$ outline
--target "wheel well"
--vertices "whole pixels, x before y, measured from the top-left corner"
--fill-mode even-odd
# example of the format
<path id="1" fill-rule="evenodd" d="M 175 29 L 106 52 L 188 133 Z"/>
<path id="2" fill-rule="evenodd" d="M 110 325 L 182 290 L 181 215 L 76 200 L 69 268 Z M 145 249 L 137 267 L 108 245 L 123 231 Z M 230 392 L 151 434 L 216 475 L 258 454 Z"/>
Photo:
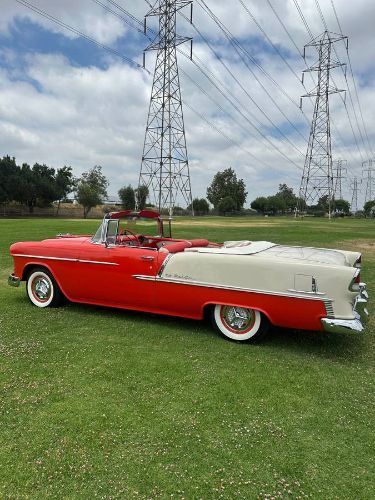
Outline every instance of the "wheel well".
<path id="1" fill-rule="evenodd" d="M 205 319 L 210 317 L 210 315 L 213 310 L 217 304 L 215 303 L 208 303 L 210 304 L 205 304 L 203 308 L 203 316 Z M 270 323 L 272 324 L 272 322 L 268 313 L 262 309 L 256 308 L 252 308 L 258 310 L 262 316 L 263 317 Z M 247 307 L 245 306 L 240 306 L 243 307 Z M 231 304 L 234 305 L 236 304 Z"/>
<path id="2" fill-rule="evenodd" d="M 210 317 L 210 315 L 215 306 L 216 305 L 211 303 L 209 304 L 205 304 L 203 308 L 203 318 L 205 319 L 209 319 Z"/>
<path id="3" fill-rule="evenodd" d="M 50 273 L 49 269 L 46 267 L 42 265 L 33 263 L 34 264 L 30 264 L 26 265 L 23 271 L 22 277 L 22 281 L 26 281 L 34 269 L 43 269 L 49 273 Z"/>

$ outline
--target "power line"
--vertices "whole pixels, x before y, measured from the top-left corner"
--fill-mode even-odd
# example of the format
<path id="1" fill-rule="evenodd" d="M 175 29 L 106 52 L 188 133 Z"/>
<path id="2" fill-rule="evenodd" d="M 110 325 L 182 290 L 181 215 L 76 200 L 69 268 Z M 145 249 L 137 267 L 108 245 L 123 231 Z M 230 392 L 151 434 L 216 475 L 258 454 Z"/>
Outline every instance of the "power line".
<path id="1" fill-rule="evenodd" d="M 282 27 L 288 37 L 298 53 L 302 59 L 307 69 L 308 67 L 303 55 L 303 54 L 289 31 L 279 15 L 276 10 L 272 4 L 270 0 L 267 0 L 267 2 L 272 11 Z M 332 117 L 331 122 L 333 128 L 340 139 L 343 145 L 345 141 L 343 139 L 341 134 L 339 130 L 336 126 Z M 310 29 L 307 23 L 303 23 L 307 30 L 310 34 L 312 39 L 312 34 Z M 303 16 L 302 12 L 297 4 L 295 4 L 298 10 L 301 14 Z M 349 153 L 355 163 L 354 155 L 350 152 Z M 336 144 L 334 148 L 341 149 Z M 311 73 L 309 73 L 311 78 L 314 83 Z M 307 117 L 306 120 L 310 123 Z M 302 20 L 305 20 L 304 16 Z M 311 102 L 312 104 L 312 99 Z"/>
<path id="2" fill-rule="evenodd" d="M 45 11 L 37 7 L 26 0 L 14 0 L 18 3 L 60 26 L 77 35 L 87 40 L 105 50 L 119 57 L 133 66 L 143 70 L 144 68 L 138 63 L 133 60 L 122 54 L 118 51 L 96 40 L 88 35 L 60 20 L 49 14 Z M 149 75 L 151 73 L 146 70 Z"/>
<path id="3" fill-rule="evenodd" d="M 362 133 L 359 123 L 357 113 L 354 104 L 349 85 L 347 80 L 346 71 L 345 72 L 343 68 L 343 73 L 348 89 L 349 97 L 353 111 L 357 127 L 365 150 L 366 150 L 366 147 Z M 315 4 L 316 6 L 324 27 L 328 32 L 328 27 L 322 11 L 318 0 L 315 0 Z M 347 102 L 343 101 L 349 120 L 350 120 L 349 112 L 347 108 L 346 103 Z M 338 60 L 339 58 L 337 52 L 335 47 L 334 46 L 334 51 L 337 58 Z M 347 54 L 348 52 L 348 43 L 347 45 Z M 344 36 L 342 32 L 341 31 L 341 36 Z M 353 80 L 354 82 L 354 78 L 353 76 Z"/>
<path id="4" fill-rule="evenodd" d="M 212 77 L 217 80 L 217 79 L 207 68 L 205 69 L 194 60 L 192 62 L 197 68 L 210 82 L 231 105 L 261 136 L 265 141 L 269 144 L 281 155 L 289 162 L 293 163 L 297 168 L 303 170 L 300 166 L 283 153 L 280 148 L 271 141 L 243 112 L 241 108 L 243 104 L 226 88 L 224 93 L 217 84 L 213 81 Z M 303 153 L 295 147 L 287 137 L 278 129 L 280 132 L 293 147 L 303 156 Z M 145 34 L 150 41 L 153 41 L 147 34 L 147 30 L 156 35 L 155 31 L 147 27 Z M 122 19 L 123 17 L 111 9 L 108 10 L 116 16 Z M 190 59 L 190 57 L 183 50 L 179 49 L 178 50 L 181 54 Z M 136 17 L 131 15 L 132 19 L 136 21 L 139 25 L 143 25 Z M 224 109 L 210 96 L 209 98 L 222 110 Z M 193 80 L 191 80 L 194 85 L 202 91 L 202 88 Z M 105 8 L 107 7 L 98 0 L 93 0 L 95 3 L 99 3 Z M 256 120 L 260 123 L 254 115 L 248 111 L 253 120 Z M 182 69 L 179 71 L 186 76 L 188 76 L 186 72 Z M 118 5 L 114 0 L 110 0 L 113 5 Z M 236 124 L 243 128 L 236 120 L 234 120 Z M 235 80 L 236 78 L 228 68 L 229 71 Z M 234 104 L 233 100 L 237 102 L 239 106 Z M 151 4 L 146 0 L 147 4 L 151 7 Z M 128 12 L 122 9 L 124 13 L 128 14 Z M 233 119 L 231 115 L 227 112 L 228 115 Z M 243 88 L 239 81 L 238 84 Z M 198 57 L 194 58 L 199 61 Z M 205 96 L 209 96 L 207 92 Z M 276 128 L 278 127 L 272 123 Z"/>
<path id="5" fill-rule="evenodd" d="M 269 122 L 285 139 L 297 152 L 303 156 L 303 154 L 290 140 L 280 129 L 273 121 L 256 102 L 254 98 L 249 93 L 233 73 L 227 65 L 218 55 L 206 38 L 202 35 L 193 23 L 193 26 L 197 32 L 202 38 L 213 53 L 220 63 L 226 70 L 230 75 L 245 94 L 251 101 L 261 113 Z M 254 116 L 256 115 L 251 114 L 252 118 L 258 122 L 262 126 L 263 124 Z M 287 117 L 288 122 L 293 125 Z M 306 140 L 302 135 L 301 133 L 302 139 Z"/>
<path id="6" fill-rule="evenodd" d="M 272 82 L 275 86 L 295 107 L 299 108 L 295 101 L 281 86 L 263 67 L 250 53 L 245 47 L 243 47 L 230 31 L 222 22 L 212 11 L 207 5 L 204 0 L 196 0 L 197 3 L 202 9 L 217 25 L 229 42 L 234 48 L 243 61 L 246 56 L 251 62 L 255 66 L 259 69 L 266 78 Z"/>
<path id="7" fill-rule="evenodd" d="M 99 0 L 92 0 L 92 1 L 100 6 L 107 11 L 111 13 L 120 18 L 123 22 L 143 35 L 144 34 L 143 29 L 139 28 L 138 28 L 132 24 L 129 20 L 112 9 L 110 7 Z M 112 0 L 106 0 L 121 10 L 128 16 L 136 20 L 136 18 L 129 13 L 115 2 Z"/>
<path id="8" fill-rule="evenodd" d="M 305 28 L 311 39 L 314 39 L 314 36 L 311 30 L 301 9 L 296 0 L 293 0 L 294 4 L 305 27 Z M 362 153 L 359 147 L 358 141 L 353 127 L 352 122 L 345 103 L 345 107 L 346 111 L 349 121 L 350 126 L 356 146 L 360 155 L 360 156 L 363 161 L 363 159 Z M 341 141 L 344 145 L 344 141 L 338 128 L 335 124 L 334 120 L 331 119 L 331 122 L 337 134 L 340 138 Z"/>
<path id="9" fill-rule="evenodd" d="M 299 77 L 282 53 L 278 48 L 272 41 L 271 39 L 252 13 L 242 0 L 238 0 L 239 2 L 252 20 L 256 25 L 271 46 L 284 62 L 299 81 Z"/>
<path id="10" fill-rule="evenodd" d="M 288 122 L 301 137 L 305 142 L 307 142 L 305 137 L 295 125 L 288 117 L 262 83 L 250 66 L 248 65 L 246 60 L 242 62 L 244 62 L 247 68 L 255 79 L 274 105 Z M 195 30 L 214 55 L 215 57 L 223 66 L 229 73 L 233 77 L 232 72 L 228 68 L 212 45 L 208 40 L 201 32 L 193 22 L 192 25 Z M 238 80 L 234 77 L 235 80 L 238 84 Z M 259 110 L 259 106 L 255 103 L 255 104 Z M 244 87 L 240 84 L 239 84 L 242 89 Z M 281 135 L 285 136 L 281 131 Z M 264 114 L 263 110 L 260 111 Z M 278 127 L 274 125 L 278 130 Z M 251 98 L 252 102 L 254 100 Z"/>
<path id="11" fill-rule="evenodd" d="M 60 20 L 43 10 L 37 7 L 26 0 L 15 0 L 20 4 L 35 12 L 45 18 L 57 24 L 67 30 L 72 32 L 111 53 L 119 57 L 123 60 L 140 69 L 144 70 L 143 66 L 142 66 L 131 59 L 125 56 L 118 51 L 105 45 L 75 28 Z M 294 164 L 297 168 L 301 169 L 302 168 L 287 156 L 271 141 L 258 129 L 257 130 L 268 143 L 286 159 Z M 254 126 L 241 111 L 240 108 L 234 107 L 252 126 Z M 202 115 L 189 105 L 189 108 L 200 117 Z M 258 158 L 251 152 L 251 156 L 258 161 L 262 163 L 262 160 Z M 139 24 L 139 22 L 133 15 L 133 19 Z M 201 72 L 203 69 L 196 65 Z M 270 168 L 268 164 L 263 164 L 268 168 Z M 150 71 L 146 70 L 145 71 L 150 75 Z M 242 127 L 237 121 L 236 124 Z M 217 131 L 217 126 L 213 128 Z M 135 27 L 129 24 L 133 29 Z M 233 104 L 229 99 L 229 103 Z M 114 4 L 117 2 L 110 2 Z M 187 73 L 180 70 L 185 74 Z M 219 91 L 221 90 L 217 87 Z M 206 123 L 207 119 L 205 119 Z M 247 151 L 248 155 L 249 151 Z"/>
<path id="12" fill-rule="evenodd" d="M 363 115 L 362 108 L 358 93 L 357 85 L 355 79 L 350 56 L 348 48 L 347 49 L 347 55 L 349 66 L 349 67 L 353 82 L 356 96 L 361 117 L 361 119 L 363 127 L 366 137 L 369 148 L 369 150 L 372 156 L 375 156 L 369 140 L 369 138 L 366 125 L 365 124 Z M 339 20 L 335 5 L 333 0 L 331 0 L 331 4 L 333 9 L 338 26 L 341 34 L 343 33 L 342 30 L 341 24 Z"/>

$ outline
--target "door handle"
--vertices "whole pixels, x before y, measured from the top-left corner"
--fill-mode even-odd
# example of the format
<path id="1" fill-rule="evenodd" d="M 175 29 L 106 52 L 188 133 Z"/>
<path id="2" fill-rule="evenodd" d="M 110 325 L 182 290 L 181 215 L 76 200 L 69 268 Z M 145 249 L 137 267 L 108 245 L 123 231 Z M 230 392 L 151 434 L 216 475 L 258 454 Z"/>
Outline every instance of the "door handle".
<path id="1" fill-rule="evenodd" d="M 141 257 L 142 260 L 151 261 L 149 262 L 154 261 L 154 257 L 152 256 L 141 256 Z"/>

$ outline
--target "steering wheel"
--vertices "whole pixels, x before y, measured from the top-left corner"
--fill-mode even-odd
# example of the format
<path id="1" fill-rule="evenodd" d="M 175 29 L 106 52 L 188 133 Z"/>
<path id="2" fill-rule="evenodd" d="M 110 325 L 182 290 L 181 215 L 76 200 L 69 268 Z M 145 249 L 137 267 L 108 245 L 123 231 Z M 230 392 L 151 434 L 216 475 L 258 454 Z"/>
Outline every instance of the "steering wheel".
<path id="1" fill-rule="evenodd" d="M 139 247 L 140 245 L 141 247 L 141 242 L 139 238 L 135 233 L 128 229 L 124 229 L 121 235 L 122 237 L 127 236 L 129 239 L 129 241 L 133 241 L 129 238 L 129 234 L 130 235 L 134 237 Z"/>

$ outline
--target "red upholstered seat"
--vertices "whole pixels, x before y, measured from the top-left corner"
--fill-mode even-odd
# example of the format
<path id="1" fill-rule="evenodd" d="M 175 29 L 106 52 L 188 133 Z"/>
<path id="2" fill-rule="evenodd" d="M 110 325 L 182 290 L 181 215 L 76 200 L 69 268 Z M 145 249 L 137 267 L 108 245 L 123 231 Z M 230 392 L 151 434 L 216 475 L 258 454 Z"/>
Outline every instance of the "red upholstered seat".
<path id="1" fill-rule="evenodd" d="M 177 242 L 174 242 L 166 244 L 165 245 L 161 247 L 159 251 L 164 252 L 171 253 L 175 253 L 184 251 L 186 247 L 187 248 L 191 247 L 190 243 L 187 241 L 181 241 Z"/>
<path id="2" fill-rule="evenodd" d="M 196 239 L 192 240 L 189 240 L 190 244 L 191 242 L 191 247 L 204 247 L 208 246 L 209 242 L 208 240 L 204 239 Z"/>

